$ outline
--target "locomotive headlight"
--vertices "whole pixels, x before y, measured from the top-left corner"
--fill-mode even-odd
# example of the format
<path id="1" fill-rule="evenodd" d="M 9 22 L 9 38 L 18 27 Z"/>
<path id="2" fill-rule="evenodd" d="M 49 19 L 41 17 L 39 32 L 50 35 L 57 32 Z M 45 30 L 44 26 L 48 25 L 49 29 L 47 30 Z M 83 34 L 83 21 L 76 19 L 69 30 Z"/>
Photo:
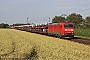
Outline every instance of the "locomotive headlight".
<path id="1" fill-rule="evenodd" d="M 73 31 L 73 29 L 70 30 Z"/>
<path id="2" fill-rule="evenodd" d="M 67 29 L 64 30 L 67 31 Z"/>

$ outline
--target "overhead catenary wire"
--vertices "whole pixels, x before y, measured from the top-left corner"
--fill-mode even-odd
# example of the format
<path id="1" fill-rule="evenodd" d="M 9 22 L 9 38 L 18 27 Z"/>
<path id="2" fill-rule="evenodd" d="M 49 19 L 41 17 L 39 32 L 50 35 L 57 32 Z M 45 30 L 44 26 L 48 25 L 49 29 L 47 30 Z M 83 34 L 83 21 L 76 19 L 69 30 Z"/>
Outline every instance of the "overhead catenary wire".
<path id="1" fill-rule="evenodd" d="M 90 2 L 88 3 L 87 3 L 83 5 L 70 9 L 62 12 L 59 14 L 63 14 L 63 13 L 67 15 L 71 13 L 72 10 L 72 13 L 76 13 L 76 12 L 79 13 L 85 11 L 90 10 L 90 8 L 86 8 L 87 5 L 90 4 Z M 73 10 L 79 7 L 83 8 L 81 10 L 77 10 L 75 10 L 77 11 Z"/>

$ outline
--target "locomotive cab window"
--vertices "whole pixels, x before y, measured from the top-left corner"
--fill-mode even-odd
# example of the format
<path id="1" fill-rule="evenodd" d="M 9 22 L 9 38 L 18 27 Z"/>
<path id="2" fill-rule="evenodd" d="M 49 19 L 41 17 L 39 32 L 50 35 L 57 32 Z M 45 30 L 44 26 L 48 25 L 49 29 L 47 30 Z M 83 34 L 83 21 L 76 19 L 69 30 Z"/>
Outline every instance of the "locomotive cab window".
<path id="1" fill-rule="evenodd" d="M 71 24 L 69 24 L 69 28 L 73 28 L 73 25 Z"/>
<path id="2" fill-rule="evenodd" d="M 73 24 L 64 24 L 64 27 L 67 28 L 73 28 Z"/>

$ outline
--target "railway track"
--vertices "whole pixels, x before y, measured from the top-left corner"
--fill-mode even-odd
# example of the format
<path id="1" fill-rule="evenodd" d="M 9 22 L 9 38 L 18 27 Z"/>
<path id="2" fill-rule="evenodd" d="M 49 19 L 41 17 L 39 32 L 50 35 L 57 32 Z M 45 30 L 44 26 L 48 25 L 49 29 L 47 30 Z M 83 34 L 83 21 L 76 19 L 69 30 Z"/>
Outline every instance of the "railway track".
<path id="1" fill-rule="evenodd" d="M 75 37 L 72 39 L 68 39 L 64 38 L 67 40 L 74 41 L 72 42 L 77 42 L 81 44 L 90 45 L 90 39 L 84 38 Z"/>
<path id="2" fill-rule="evenodd" d="M 63 38 L 63 39 L 75 42 L 86 45 L 90 45 L 90 39 L 77 37 L 72 38 L 74 39 L 67 38 Z M 59 38 L 54 36 L 49 36 L 50 37 L 52 37 Z M 49 35 L 44 35 L 47 36 Z M 42 33 L 41 35 L 43 35 Z M 60 37 L 60 39 L 61 39 L 61 38 Z"/>
<path id="3" fill-rule="evenodd" d="M 72 38 L 74 39 L 65 38 L 63 39 L 75 42 L 86 45 L 90 45 L 90 39 L 77 37 Z M 58 38 L 58 37 L 46 35 L 45 34 L 41 34 L 41 35 L 45 35 L 46 36 Z M 37 32 L 37 34 L 38 34 L 38 33 Z M 61 39 L 61 38 L 60 37 L 60 39 Z"/>

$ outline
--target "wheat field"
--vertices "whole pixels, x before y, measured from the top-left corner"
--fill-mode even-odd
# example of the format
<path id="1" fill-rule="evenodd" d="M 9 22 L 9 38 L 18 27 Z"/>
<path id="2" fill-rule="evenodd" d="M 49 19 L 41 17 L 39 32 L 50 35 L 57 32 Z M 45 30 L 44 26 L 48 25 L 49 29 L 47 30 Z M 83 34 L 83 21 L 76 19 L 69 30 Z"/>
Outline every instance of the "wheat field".
<path id="1" fill-rule="evenodd" d="M 85 45 L 69 41 L 65 40 L 52 37 L 45 36 L 43 35 L 33 33 L 22 31 L 11 29 L 0 29 L 0 60 L 90 60 L 90 47 L 89 45 Z"/>

